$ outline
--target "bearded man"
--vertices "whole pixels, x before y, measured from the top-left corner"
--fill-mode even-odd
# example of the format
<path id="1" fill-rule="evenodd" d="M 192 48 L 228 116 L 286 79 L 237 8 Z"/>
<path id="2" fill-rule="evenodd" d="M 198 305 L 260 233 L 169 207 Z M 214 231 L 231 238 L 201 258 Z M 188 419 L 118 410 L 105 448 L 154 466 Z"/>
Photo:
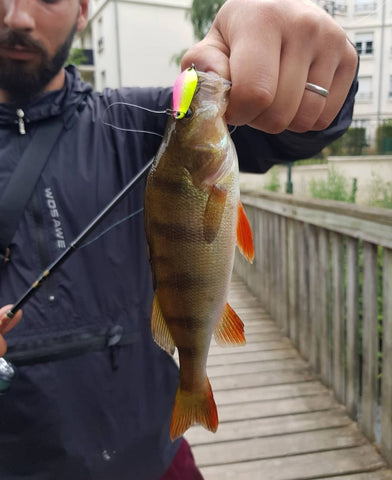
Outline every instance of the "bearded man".
<path id="1" fill-rule="evenodd" d="M 63 67 L 75 32 L 86 26 L 89 0 L 0 0 L 0 191 L 5 192 L 22 157 L 37 162 L 37 155 L 30 151 L 34 141 L 51 123 L 60 122 L 61 130 L 54 142 L 6 250 L 0 272 L 0 316 L 0 353 L 13 362 L 18 369 L 10 389 L 0 397 L 0 480 L 177 480 L 202 479 L 184 439 L 171 442 L 168 432 L 179 373 L 172 359 L 151 340 L 150 319 L 153 292 L 142 219 L 140 215 L 114 229 L 65 262 L 24 307 L 12 320 L 4 316 L 10 305 L 50 263 L 54 261 L 94 217 L 151 159 L 159 147 L 158 138 L 115 131 L 105 126 L 102 118 L 108 106 L 116 102 L 134 103 L 154 110 L 165 110 L 171 105 L 171 88 L 134 88 L 106 89 L 99 94 L 81 80 L 75 67 Z M 275 164 L 311 156 L 344 133 L 351 121 L 356 84 L 357 55 L 342 29 L 323 10 L 307 0 L 229 0 L 222 6 L 205 40 L 191 48 L 182 61 L 183 69 L 194 63 L 198 70 L 214 71 L 233 82 L 226 120 L 237 128 L 233 136 L 242 170 L 263 173 Z M 133 109 L 112 108 L 111 124 L 163 133 L 166 125 L 165 116 L 148 116 Z M 142 208 L 145 189 L 141 185 L 115 209 L 110 223 Z"/>

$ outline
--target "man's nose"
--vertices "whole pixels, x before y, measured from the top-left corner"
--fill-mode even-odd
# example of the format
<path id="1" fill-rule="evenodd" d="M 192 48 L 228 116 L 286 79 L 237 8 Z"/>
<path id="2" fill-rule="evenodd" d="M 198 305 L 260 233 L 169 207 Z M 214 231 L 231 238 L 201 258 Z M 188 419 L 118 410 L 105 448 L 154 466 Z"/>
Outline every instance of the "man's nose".
<path id="1" fill-rule="evenodd" d="M 35 24 L 33 13 L 33 4 L 35 0 L 10 0 L 6 2 L 5 11 L 4 23 L 9 29 L 17 31 L 30 31 L 34 28 Z"/>

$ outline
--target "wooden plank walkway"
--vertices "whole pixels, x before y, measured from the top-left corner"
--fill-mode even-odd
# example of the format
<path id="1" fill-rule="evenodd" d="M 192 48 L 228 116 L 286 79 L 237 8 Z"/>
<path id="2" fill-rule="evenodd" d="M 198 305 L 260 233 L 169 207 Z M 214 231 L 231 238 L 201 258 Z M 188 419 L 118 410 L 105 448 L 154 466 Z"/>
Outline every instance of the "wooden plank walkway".
<path id="1" fill-rule="evenodd" d="M 246 347 L 222 348 L 213 343 L 210 350 L 208 365 L 208 372 L 218 409 L 220 422 L 217 433 L 213 434 L 198 426 L 192 427 L 185 435 L 192 446 L 196 461 L 206 480 L 299 480 L 324 478 L 346 480 L 392 480 L 392 473 L 374 446 L 369 443 L 346 413 L 344 408 L 336 402 L 331 392 L 321 384 L 287 338 L 282 337 L 279 330 L 258 301 L 247 289 L 239 277 L 233 276 L 229 302 L 245 322 Z"/>

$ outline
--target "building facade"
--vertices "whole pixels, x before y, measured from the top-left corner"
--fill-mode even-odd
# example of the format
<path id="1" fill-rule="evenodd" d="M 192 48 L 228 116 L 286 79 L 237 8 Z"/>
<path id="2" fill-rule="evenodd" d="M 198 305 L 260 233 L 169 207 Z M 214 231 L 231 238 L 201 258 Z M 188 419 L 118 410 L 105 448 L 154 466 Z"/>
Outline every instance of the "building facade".
<path id="1" fill-rule="evenodd" d="M 114 88 L 122 86 L 165 86 L 172 85 L 179 71 L 179 66 L 172 59 L 194 43 L 194 39 L 192 26 L 186 15 L 192 0 L 90 0 L 90 18 L 87 28 L 76 37 L 74 46 L 86 50 L 88 56 L 93 58 L 92 63 L 80 67 L 84 78 L 90 82 L 98 91 L 107 86 Z"/>

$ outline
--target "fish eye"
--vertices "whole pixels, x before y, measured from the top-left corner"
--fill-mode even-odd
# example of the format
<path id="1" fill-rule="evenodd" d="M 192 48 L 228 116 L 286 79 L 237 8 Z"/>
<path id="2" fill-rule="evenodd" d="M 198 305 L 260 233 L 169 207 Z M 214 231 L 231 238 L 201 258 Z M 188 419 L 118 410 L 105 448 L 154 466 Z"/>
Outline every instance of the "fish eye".
<path id="1" fill-rule="evenodd" d="M 189 119 L 193 117 L 193 112 L 191 108 L 189 108 L 184 117 L 185 118 Z"/>

